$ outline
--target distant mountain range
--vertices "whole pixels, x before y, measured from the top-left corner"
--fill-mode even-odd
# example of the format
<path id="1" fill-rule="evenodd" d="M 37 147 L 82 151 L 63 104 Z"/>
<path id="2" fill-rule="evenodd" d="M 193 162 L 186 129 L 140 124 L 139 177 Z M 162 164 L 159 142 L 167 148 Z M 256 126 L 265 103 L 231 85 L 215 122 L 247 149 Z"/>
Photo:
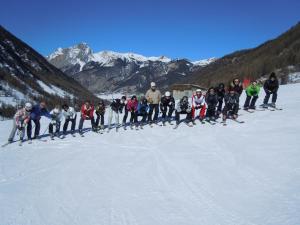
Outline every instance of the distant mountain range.
<path id="1" fill-rule="evenodd" d="M 48 61 L 58 68 L 77 80 L 91 91 L 95 93 L 118 91 L 129 92 L 144 91 L 148 88 L 151 81 L 156 81 L 161 87 L 165 87 L 169 86 L 171 82 L 177 81 L 190 74 L 195 70 L 206 66 L 217 59 L 214 58 L 192 62 L 186 59 L 177 59 L 173 60 L 165 56 L 153 57 L 147 57 L 133 53 L 119 53 L 111 51 L 102 51 L 94 54 L 92 50 L 86 43 L 81 43 L 68 48 L 59 48 L 53 53 L 47 57 Z"/>
<path id="2" fill-rule="evenodd" d="M 47 101 L 50 106 L 66 101 L 73 101 L 71 102 L 81 101 L 87 98 L 92 99 L 96 99 L 96 97 L 84 87 L 72 78 L 68 76 L 48 62 L 45 58 L 29 46 L 0 26 L 0 87 L 1 95 L 6 95 L 6 97 L 1 96 L 0 104 L 5 103 L 12 105 L 14 105 L 23 100 L 37 101 L 43 99 Z"/>

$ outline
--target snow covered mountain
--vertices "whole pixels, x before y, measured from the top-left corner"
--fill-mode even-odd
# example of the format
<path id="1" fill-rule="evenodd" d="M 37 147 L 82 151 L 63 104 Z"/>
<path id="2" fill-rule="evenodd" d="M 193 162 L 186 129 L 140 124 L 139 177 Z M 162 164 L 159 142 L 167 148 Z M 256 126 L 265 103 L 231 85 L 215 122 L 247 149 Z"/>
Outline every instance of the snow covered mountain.
<path id="1" fill-rule="evenodd" d="M 245 120 L 244 125 L 228 120 L 227 128 L 221 125 L 199 124 L 191 128 L 182 123 L 176 131 L 170 126 L 163 127 L 157 126 L 153 128 L 147 127 L 140 131 L 131 130 L 98 134 L 88 131 L 84 137 L 67 135 L 65 139 L 50 140 L 49 136 L 44 136 L 41 141 L 35 141 L 30 145 L 25 142 L 20 148 L 17 142 L 0 149 L 0 225 L 173 225 L 300 225 L 300 156 L 299 145 L 300 121 L 298 117 L 300 106 L 300 84 L 279 86 L 278 105 L 283 107 L 283 111 L 258 111 L 251 113 L 240 111 L 240 120 Z M 0 144 L 6 142 L 12 121 L 0 121 Z M 46 129 L 50 121 L 42 117 L 41 131 Z M 257 103 L 261 105 L 264 94 L 262 90 Z M 90 128 L 90 123 L 85 123 L 86 128 Z"/>
<path id="2" fill-rule="evenodd" d="M 183 59 L 172 60 L 166 56 L 152 57 L 147 57 L 133 53 L 121 53 L 110 51 L 102 51 L 94 54 L 90 47 L 86 43 L 82 43 L 65 49 L 60 48 L 47 57 L 48 61 L 79 81 L 83 85 L 95 93 L 109 91 L 124 90 L 132 92 L 137 91 L 143 91 L 148 88 L 150 81 L 155 81 L 162 86 L 167 86 L 176 80 L 180 80 L 184 76 L 188 76 L 195 68 L 204 67 L 216 60 L 215 58 L 193 62 Z"/>
<path id="3" fill-rule="evenodd" d="M 57 102 L 62 101 L 67 99 L 76 101 L 87 97 L 92 98 L 96 98 L 89 91 L 72 78 L 68 76 L 52 65 L 42 56 L 29 46 L 0 26 L 0 107 L 5 103 L 14 106 L 25 100 L 37 101 L 40 99 L 44 99 L 48 101 L 51 106 L 55 101 Z"/>

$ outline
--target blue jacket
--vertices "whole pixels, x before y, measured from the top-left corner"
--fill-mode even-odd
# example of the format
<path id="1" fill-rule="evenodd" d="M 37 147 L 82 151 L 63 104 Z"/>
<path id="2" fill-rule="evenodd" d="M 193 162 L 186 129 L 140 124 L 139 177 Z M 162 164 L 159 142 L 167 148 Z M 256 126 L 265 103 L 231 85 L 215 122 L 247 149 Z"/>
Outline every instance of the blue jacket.
<path id="1" fill-rule="evenodd" d="M 51 116 L 47 109 L 43 108 L 43 109 L 39 107 L 41 106 L 37 105 L 34 105 L 36 106 L 32 106 L 34 107 L 32 108 L 30 116 L 31 120 L 38 120 L 42 117 L 40 116 L 46 116 L 47 118 L 51 118 Z"/>
<path id="2" fill-rule="evenodd" d="M 144 114 L 148 113 L 149 109 L 149 107 L 147 103 L 143 104 L 145 103 L 140 103 L 139 101 L 138 105 L 138 109 L 137 107 L 138 114 Z"/>

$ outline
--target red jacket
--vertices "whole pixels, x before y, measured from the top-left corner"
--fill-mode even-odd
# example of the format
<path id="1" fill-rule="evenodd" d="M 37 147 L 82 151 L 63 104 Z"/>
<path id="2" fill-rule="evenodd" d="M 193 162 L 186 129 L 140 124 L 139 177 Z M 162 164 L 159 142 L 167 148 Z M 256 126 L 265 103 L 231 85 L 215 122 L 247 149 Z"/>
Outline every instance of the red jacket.
<path id="1" fill-rule="evenodd" d="M 85 104 L 83 104 L 81 108 L 81 117 L 84 119 L 90 119 L 94 117 L 94 106 L 92 105 L 87 109 Z"/>
<path id="2" fill-rule="evenodd" d="M 127 106 L 127 110 L 131 112 L 132 111 L 136 112 L 138 107 L 138 101 L 136 100 L 130 100 L 132 99 L 128 100 Z"/>

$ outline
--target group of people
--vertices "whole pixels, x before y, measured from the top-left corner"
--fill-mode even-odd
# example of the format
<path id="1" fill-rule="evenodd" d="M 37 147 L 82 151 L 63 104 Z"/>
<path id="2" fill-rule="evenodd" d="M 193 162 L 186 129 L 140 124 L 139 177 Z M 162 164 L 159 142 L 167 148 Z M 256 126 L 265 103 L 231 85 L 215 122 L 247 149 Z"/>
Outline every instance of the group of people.
<path id="1" fill-rule="evenodd" d="M 162 115 L 161 118 L 162 124 L 171 123 L 173 114 L 175 111 L 175 119 L 177 127 L 180 122 L 180 114 L 186 114 L 185 122 L 191 127 L 198 118 L 202 123 L 204 119 L 209 122 L 217 119 L 222 115 L 222 121 L 225 122 L 227 118 L 237 119 L 240 106 L 239 101 L 241 95 L 244 89 L 242 82 L 236 78 L 226 87 L 222 82 L 216 87 L 210 87 L 205 94 L 198 88 L 191 98 L 190 102 L 188 96 L 182 97 L 176 105 L 174 98 L 168 90 L 162 96 L 155 83 L 151 81 L 150 88 L 145 95 L 139 98 L 135 95 L 128 99 L 125 95 L 120 98 L 113 99 L 108 107 L 102 99 L 96 106 L 92 105 L 90 101 L 86 101 L 81 107 L 78 131 L 82 136 L 84 122 L 89 120 L 93 131 L 104 130 L 104 115 L 108 109 L 108 119 L 107 124 L 108 132 L 112 127 L 112 123 L 113 117 L 116 128 L 123 126 L 126 130 L 127 119 L 130 113 L 130 127 L 142 128 L 146 124 L 153 124 L 158 123 L 159 111 Z M 43 101 L 36 105 L 27 102 L 24 107 L 18 110 L 14 116 L 13 125 L 8 141 L 12 142 L 17 131 L 22 142 L 24 138 L 25 130 L 27 131 L 27 137 L 29 141 L 40 137 L 40 120 L 42 116 L 49 118 L 50 122 L 48 127 L 49 133 L 52 139 L 56 136 L 60 136 L 60 126 L 64 117 L 64 122 L 62 132 L 62 137 L 66 136 L 69 123 L 71 123 L 71 128 L 70 133 L 74 136 L 76 124 L 77 114 L 74 108 L 66 104 L 61 106 L 57 105 L 53 110 L 49 111 L 46 108 L 46 103 Z M 271 73 L 270 77 L 266 80 L 263 86 L 266 94 L 262 106 L 263 108 L 270 107 L 276 107 L 277 91 L 279 87 L 279 83 L 275 73 Z M 255 110 L 258 97 L 261 87 L 257 81 L 253 81 L 249 86 L 245 88 L 246 98 L 244 105 L 244 110 Z M 121 125 L 118 117 L 124 112 Z M 272 94 L 272 99 L 270 105 L 268 102 Z M 33 123 L 35 127 L 32 137 Z"/>

